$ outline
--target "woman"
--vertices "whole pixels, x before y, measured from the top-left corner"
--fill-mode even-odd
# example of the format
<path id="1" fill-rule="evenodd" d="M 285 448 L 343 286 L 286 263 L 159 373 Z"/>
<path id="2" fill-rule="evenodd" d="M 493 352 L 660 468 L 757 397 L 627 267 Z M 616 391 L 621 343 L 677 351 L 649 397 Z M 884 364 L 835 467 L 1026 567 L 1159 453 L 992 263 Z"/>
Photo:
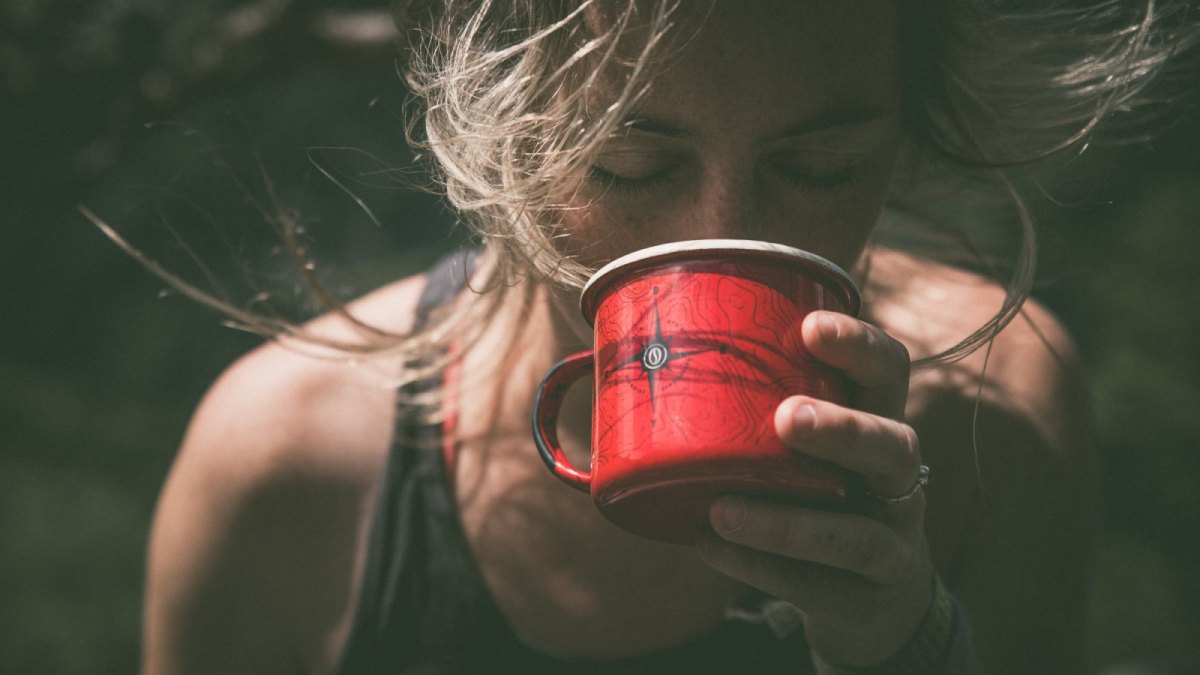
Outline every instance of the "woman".
<path id="1" fill-rule="evenodd" d="M 1131 105 L 1181 39 L 1152 3 L 1126 16 L 1111 2 L 1096 12 L 1040 12 L 1036 21 L 981 13 L 970 3 L 899 3 L 874 0 L 717 2 L 447 2 L 400 12 L 413 47 L 405 72 L 424 109 L 425 137 L 451 201 L 478 230 L 485 247 L 477 259 L 389 285 L 301 329 L 304 338 L 382 357 L 315 359 L 276 341 L 251 353 L 221 377 L 196 413 L 160 503 L 151 544 L 144 667 L 146 673 L 401 672 L 906 672 L 1080 673 L 1081 636 L 1092 532 L 1087 396 L 1068 336 L 1044 309 L 1027 301 L 1030 241 L 1009 289 L 970 273 L 871 243 L 886 206 L 911 197 L 930 168 L 1014 164 L 1081 141 L 1108 112 Z M 690 548 L 658 544 L 618 531 L 544 470 L 527 426 L 534 388 L 554 361 L 591 343 L 573 304 L 588 271 L 635 248 L 695 238 L 759 238 L 810 250 L 856 272 L 867 299 L 861 318 L 817 312 L 803 326 L 809 351 L 854 383 L 849 407 L 794 396 L 780 404 L 774 423 L 785 444 L 859 472 L 874 499 L 854 513 L 834 513 L 731 495 L 711 507 L 712 533 Z M 586 401 L 575 401 L 562 416 L 559 434 L 568 451 L 585 458 L 590 424 Z M 1080 29 L 1051 46 L 1044 23 L 1056 17 Z M 1001 38 L 1024 39 L 1029 52 L 1012 55 Z M 937 475 L 921 490 L 922 464 Z M 389 381 L 403 380 L 399 408 Z"/>

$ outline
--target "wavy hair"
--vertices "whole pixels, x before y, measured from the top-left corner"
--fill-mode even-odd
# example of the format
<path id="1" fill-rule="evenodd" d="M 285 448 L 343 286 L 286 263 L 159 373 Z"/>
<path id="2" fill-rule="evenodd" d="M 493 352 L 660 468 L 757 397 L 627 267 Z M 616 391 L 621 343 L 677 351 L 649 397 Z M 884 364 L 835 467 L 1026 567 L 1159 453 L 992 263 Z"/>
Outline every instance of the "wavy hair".
<path id="1" fill-rule="evenodd" d="M 413 39 L 405 77 L 422 108 L 423 136 L 412 140 L 435 156 L 434 172 L 450 202 L 479 236 L 492 266 L 480 276 L 482 292 L 441 318 L 459 324 L 472 305 L 494 306 L 521 274 L 578 289 L 592 270 L 559 252 L 555 196 L 570 193 L 572 178 L 585 174 L 591 155 L 651 84 L 656 66 L 677 43 L 672 17 L 679 0 L 637 1 L 497 0 L 425 2 L 399 2 L 397 22 Z M 1200 21 L 1190 3 L 1166 0 L 1078 2 L 1020 2 L 1012 0 L 910 0 L 899 8 L 906 97 L 904 116 L 909 138 L 910 165 L 925 167 L 893 194 L 892 202 L 902 205 L 921 181 L 970 173 L 997 183 L 1015 205 L 1022 232 L 1005 301 L 992 320 L 946 351 L 922 361 L 927 363 L 953 361 L 977 349 L 1017 316 L 1032 287 L 1037 256 L 1033 221 L 1007 171 L 1086 145 L 1103 128 L 1124 142 L 1144 139 L 1168 117 L 1166 103 L 1185 91 L 1167 66 L 1185 55 L 1194 60 Z M 637 57 L 620 63 L 620 89 L 600 119 L 588 118 L 584 108 L 588 90 L 623 52 Z M 604 10 L 611 13 L 600 32 L 589 18 Z M 621 43 L 640 41 L 632 50 Z"/>
<path id="2" fill-rule="evenodd" d="M 509 297 L 529 305 L 538 282 L 579 289 L 592 270 L 561 251 L 563 195 L 570 195 L 587 172 L 593 156 L 652 83 L 659 66 L 688 41 L 690 27 L 676 18 L 681 0 L 395 0 L 393 10 L 402 39 L 401 70 L 414 98 L 407 132 L 411 145 L 428 153 L 430 174 L 484 249 L 468 291 L 435 312 L 427 325 L 409 334 L 393 335 L 356 320 L 318 282 L 283 223 L 277 224 L 319 300 L 350 320 L 363 336 L 362 341 L 329 343 L 293 324 L 248 312 L 205 294 L 162 269 L 109 229 L 105 231 L 157 274 L 188 295 L 227 313 L 241 325 L 270 337 L 294 337 L 351 352 L 399 355 L 409 364 L 400 380 L 417 379 L 445 362 L 449 342 L 471 343 Z M 1193 86 L 1200 18 L 1192 0 L 904 0 L 899 7 L 905 88 L 906 167 L 889 200 L 893 207 L 912 200 L 923 185 L 953 176 L 983 177 L 1002 187 L 1015 206 L 1023 231 L 1004 303 L 993 319 L 955 346 L 922 362 L 951 362 L 980 347 L 1017 316 L 1032 287 L 1036 255 L 1034 226 L 1009 171 L 1085 145 L 1105 129 L 1117 140 L 1139 141 L 1169 120 L 1172 101 Z M 596 114 L 588 99 L 600 91 L 609 105 Z"/>

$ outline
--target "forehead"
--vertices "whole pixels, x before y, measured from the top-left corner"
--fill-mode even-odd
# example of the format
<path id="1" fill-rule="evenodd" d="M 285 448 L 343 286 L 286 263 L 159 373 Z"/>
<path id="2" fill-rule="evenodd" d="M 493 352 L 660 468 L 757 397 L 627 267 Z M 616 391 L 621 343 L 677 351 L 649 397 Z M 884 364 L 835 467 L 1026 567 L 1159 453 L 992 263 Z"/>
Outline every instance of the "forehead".
<path id="1" fill-rule="evenodd" d="M 900 83 L 896 28 L 897 3 L 892 0 L 716 0 L 712 2 L 683 0 L 678 11 L 677 30 L 651 87 L 638 106 L 638 114 L 668 118 L 691 127 L 714 123 L 770 127 L 789 125 L 799 118 L 812 118 L 833 107 L 873 107 L 887 110 L 898 106 Z"/>

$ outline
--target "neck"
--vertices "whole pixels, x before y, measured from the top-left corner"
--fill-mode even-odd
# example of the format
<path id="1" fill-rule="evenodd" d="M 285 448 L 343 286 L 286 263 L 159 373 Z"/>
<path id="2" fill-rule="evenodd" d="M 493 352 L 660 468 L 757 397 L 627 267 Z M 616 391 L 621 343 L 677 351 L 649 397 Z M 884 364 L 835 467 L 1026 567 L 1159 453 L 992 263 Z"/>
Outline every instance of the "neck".
<path id="1" fill-rule="evenodd" d="M 464 432 L 486 435 L 517 433 L 528 436 L 528 413 L 535 393 L 546 373 L 560 360 L 571 354 L 592 348 L 592 329 L 579 313 L 573 291 L 552 289 L 542 284 L 512 288 L 477 340 L 470 345 L 463 357 L 461 392 L 471 392 L 470 396 L 454 402 L 463 407 Z M 563 411 L 560 426 L 566 437 L 586 441 L 590 433 L 590 388 L 586 379 L 573 387 Z"/>
<path id="2" fill-rule="evenodd" d="M 570 295 L 537 287 L 524 300 L 519 289 L 464 357 L 461 404 L 460 444 L 457 490 L 464 528 L 492 595 L 514 629 L 532 644 L 546 651 L 590 658 L 622 656 L 653 651 L 709 631 L 721 621 L 723 610 L 743 592 L 741 585 L 720 576 L 702 564 L 691 549 L 642 540 L 615 528 L 601 517 L 588 497 L 556 482 L 541 463 L 530 437 L 529 420 L 534 392 L 547 371 L 562 357 L 591 347 L 591 330 L 574 309 Z M 581 467 L 588 465 L 591 406 L 590 383 L 585 379 L 571 389 L 560 416 L 559 437 L 570 461 Z"/>
<path id="3" fill-rule="evenodd" d="M 571 289 L 552 288 L 542 285 L 537 293 L 544 299 L 555 345 L 556 361 L 572 353 L 591 348 L 593 344 L 592 326 L 582 317 L 579 307 L 579 291 Z"/>

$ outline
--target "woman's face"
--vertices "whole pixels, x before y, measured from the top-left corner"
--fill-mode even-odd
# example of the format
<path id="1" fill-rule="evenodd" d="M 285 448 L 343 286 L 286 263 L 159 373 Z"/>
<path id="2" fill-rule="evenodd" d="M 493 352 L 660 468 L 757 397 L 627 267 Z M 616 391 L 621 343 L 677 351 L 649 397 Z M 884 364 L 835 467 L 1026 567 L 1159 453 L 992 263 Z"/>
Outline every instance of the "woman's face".
<path id="1" fill-rule="evenodd" d="M 626 121 L 626 129 L 606 142 L 580 192 L 572 199 L 564 221 L 570 232 L 569 247 L 584 263 L 598 264 L 641 247 L 683 239 L 746 238 L 769 240 L 807 249 L 847 267 L 858 258 L 883 205 L 901 135 L 901 98 L 895 3 L 882 0 L 718 0 L 697 35 L 667 64 Z M 709 4 L 684 2 L 685 12 Z M 610 102 L 597 99 L 594 107 L 601 109 Z"/>

